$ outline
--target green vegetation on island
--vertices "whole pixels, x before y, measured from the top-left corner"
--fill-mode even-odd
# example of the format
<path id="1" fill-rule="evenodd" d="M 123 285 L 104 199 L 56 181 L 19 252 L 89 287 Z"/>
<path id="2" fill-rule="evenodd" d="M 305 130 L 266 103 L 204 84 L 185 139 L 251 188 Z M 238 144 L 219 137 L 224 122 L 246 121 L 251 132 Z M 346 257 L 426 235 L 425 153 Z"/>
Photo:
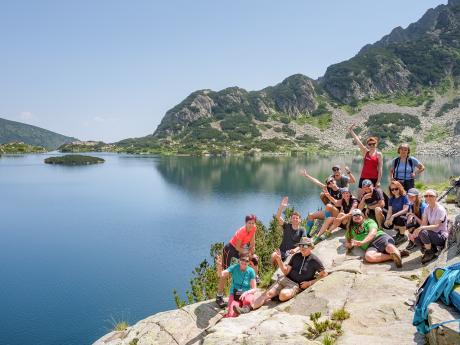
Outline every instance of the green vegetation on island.
<path id="1" fill-rule="evenodd" d="M 37 153 L 41 153 L 48 152 L 46 151 L 48 150 L 43 147 L 39 146 L 35 146 L 23 143 L 24 142 L 11 142 L 13 143 L 1 144 L 0 145 L 0 154 L 20 154 Z"/>
<path id="2" fill-rule="evenodd" d="M 92 156 L 80 155 L 66 155 L 62 156 L 58 156 L 46 158 L 44 161 L 47 164 L 54 164 L 74 166 L 75 165 L 86 165 L 104 163 L 105 160 L 101 158 Z"/>
<path id="3" fill-rule="evenodd" d="M 108 144 L 101 141 L 72 141 L 74 142 L 64 144 L 59 147 L 58 151 L 65 153 L 70 153 L 91 152 L 116 152 L 116 146 L 112 144 Z"/>

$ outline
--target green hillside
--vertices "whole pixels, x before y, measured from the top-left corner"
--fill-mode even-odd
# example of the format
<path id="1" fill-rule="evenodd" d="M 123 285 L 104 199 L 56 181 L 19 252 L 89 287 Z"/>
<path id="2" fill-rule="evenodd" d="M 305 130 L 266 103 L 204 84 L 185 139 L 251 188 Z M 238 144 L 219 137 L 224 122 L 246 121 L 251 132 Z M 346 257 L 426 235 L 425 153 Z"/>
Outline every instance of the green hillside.
<path id="1" fill-rule="evenodd" d="M 69 137 L 44 129 L 34 126 L 14 121 L 12 121 L 0 118 L 0 144 L 15 142 L 21 142 L 35 146 L 41 146 L 51 150 L 56 149 L 63 144 L 78 140 L 75 138 Z"/>

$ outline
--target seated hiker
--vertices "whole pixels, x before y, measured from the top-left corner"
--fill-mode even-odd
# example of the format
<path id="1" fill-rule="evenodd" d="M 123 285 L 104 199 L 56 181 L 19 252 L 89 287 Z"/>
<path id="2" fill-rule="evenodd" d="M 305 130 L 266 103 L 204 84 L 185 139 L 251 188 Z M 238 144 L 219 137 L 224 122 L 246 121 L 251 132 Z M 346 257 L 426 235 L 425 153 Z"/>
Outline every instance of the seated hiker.
<path id="1" fill-rule="evenodd" d="M 358 200 L 350 193 L 349 189 L 345 187 L 346 188 L 341 188 L 342 198 L 339 200 L 333 199 L 330 195 L 326 194 L 326 195 L 335 207 L 339 209 L 339 212 L 336 217 L 330 217 L 325 220 L 321 228 L 315 236 L 313 236 L 313 241 L 315 244 L 321 240 L 323 240 L 329 236 L 332 231 L 340 226 L 345 227 L 351 219 L 351 211 L 358 207 Z"/>
<path id="2" fill-rule="evenodd" d="M 324 190 L 327 189 L 327 190 L 335 199 L 339 199 L 341 198 L 340 189 L 335 178 L 333 176 L 329 176 L 324 183 L 321 182 L 317 179 L 308 174 L 306 170 L 304 169 L 303 169 L 300 174 L 308 179 L 318 186 L 323 189 L 323 191 L 320 195 L 320 197 L 324 204 L 326 205 L 330 202 L 324 194 Z"/>
<path id="3" fill-rule="evenodd" d="M 392 228 L 399 232 L 394 237 L 395 245 L 398 245 L 407 241 L 407 236 L 405 235 L 406 227 L 406 215 L 408 211 L 409 207 L 409 201 L 403 186 L 400 182 L 396 181 L 391 181 L 389 187 L 389 192 L 390 194 L 388 211 L 384 225 L 388 228 L 394 227 Z"/>
<path id="4" fill-rule="evenodd" d="M 366 179 L 362 181 L 362 188 L 364 193 L 361 198 L 359 203 L 358 208 L 363 211 L 366 216 L 375 219 L 379 227 L 382 227 L 383 222 L 385 218 L 384 215 L 384 209 L 385 203 L 383 193 L 380 189 L 374 187 L 372 181 Z"/>
<path id="5" fill-rule="evenodd" d="M 253 309 L 258 309 L 265 303 L 272 298 L 278 296 L 280 301 L 283 302 L 292 298 L 301 291 L 311 286 L 320 279 L 326 277 L 327 273 L 320 259 L 312 253 L 314 245 L 309 237 L 303 237 L 298 244 L 300 252 L 293 255 L 287 264 L 282 261 L 279 251 L 275 258 L 277 263 L 284 275 L 276 282 L 265 291 L 262 295 L 258 297 L 248 306 L 234 308 L 240 313 L 246 313 Z"/>
<path id="6" fill-rule="evenodd" d="M 408 190 L 407 194 L 409 201 L 409 207 L 408 212 L 406 215 L 406 228 L 410 235 L 417 228 L 422 224 L 422 218 L 424 213 L 427 206 L 426 202 L 422 200 L 419 192 L 416 188 L 412 188 Z M 416 248 L 415 243 L 409 239 L 409 242 L 405 250 L 412 250 Z"/>
<path id="7" fill-rule="evenodd" d="M 216 260 L 217 272 L 219 279 L 224 285 L 229 276 L 231 276 L 230 296 L 228 302 L 228 309 L 227 314 L 223 317 L 235 317 L 239 314 L 235 312 L 235 308 L 250 305 L 254 298 L 254 294 L 256 290 L 256 273 L 249 265 L 250 260 L 248 254 L 240 254 L 239 263 L 231 265 L 226 269 L 222 271 L 222 257 L 218 256 Z"/>
<path id="8" fill-rule="evenodd" d="M 413 233 L 409 235 L 411 240 L 419 246 L 421 246 L 424 253 L 421 260 L 423 265 L 437 257 L 438 247 L 444 247 L 447 237 L 448 239 L 447 213 L 444 207 L 436 201 L 437 192 L 429 188 L 424 194 L 425 199 L 428 205 L 422 217 L 422 225 L 415 229 Z"/>
<path id="9" fill-rule="evenodd" d="M 378 263 L 393 260 L 398 268 L 402 266 L 401 254 L 395 245 L 392 237 L 379 228 L 374 220 L 369 218 L 365 220 L 363 212 L 359 209 L 355 209 L 351 212 L 352 216 L 352 220 L 350 224 L 349 229 L 346 234 L 346 248 L 350 249 L 354 247 L 359 247 L 366 251 L 364 259 L 370 263 Z"/>
<path id="10" fill-rule="evenodd" d="M 340 165 L 334 165 L 332 168 L 332 174 L 329 176 L 334 178 L 338 187 L 340 188 L 344 188 L 349 186 L 349 184 L 353 184 L 356 183 L 355 177 L 353 175 L 350 170 L 346 165 L 345 168 L 346 175 L 342 173 Z"/>
<path id="11" fill-rule="evenodd" d="M 291 222 L 285 222 L 281 216 L 282 213 L 288 204 L 288 198 L 286 195 L 281 201 L 279 207 L 275 216 L 280 226 L 282 226 L 283 232 L 283 236 L 282 241 L 279 248 L 280 254 L 283 261 L 290 255 L 298 252 L 297 244 L 302 237 L 306 236 L 306 231 L 301 225 L 301 215 L 297 212 L 293 212 L 291 215 Z M 272 255 L 272 262 L 276 263 L 275 259 L 276 253 L 275 251 Z"/>
<path id="12" fill-rule="evenodd" d="M 415 187 L 415 178 L 417 174 L 421 174 L 425 169 L 424 165 L 418 161 L 415 157 L 410 156 L 410 146 L 406 143 L 400 145 L 397 150 L 399 157 L 394 158 L 391 162 L 390 175 L 392 179 L 400 182 L 403 186 L 405 190 L 408 190 Z"/>
<path id="13" fill-rule="evenodd" d="M 239 258 L 241 254 L 249 253 L 249 257 L 252 258 L 254 254 L 255 248 L 256 221 L 257 219 L 255 215 L 247 215 L 245 218 L 245 226 L 238 229 L 230 241 L 223 247 L 222 262 L 223 269 L 226 269 L 230 266 L 232 258 Z M 223 299 L 223 291 L 225 284 L 225 280 L 220 280 L 217 292 L 216 303 L 222 308 L 226 306 L 226 304 Z M 258 268 L 256 264 L 254 268 L 257 274 Z"/>

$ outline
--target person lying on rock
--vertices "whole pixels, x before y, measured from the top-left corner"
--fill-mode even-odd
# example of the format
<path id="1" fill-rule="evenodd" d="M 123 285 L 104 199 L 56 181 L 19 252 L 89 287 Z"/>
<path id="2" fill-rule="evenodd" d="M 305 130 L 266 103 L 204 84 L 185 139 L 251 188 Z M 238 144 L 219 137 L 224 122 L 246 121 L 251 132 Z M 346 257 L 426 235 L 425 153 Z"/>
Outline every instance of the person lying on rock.
<path id="1" fill-rule="evenodd" d="M 230 295 L 228 302 L 228 309 L 227 314 L 223 317 L 235 317 L 239 315 L 235 311 L 235 307 L 242 307 L 250 305 L 254 298 L 254 294 L 256 290 L 256 274 L 253 268 L 249 266 L 250 260 L 249 254 L 240 254 L 239 263 L 231 265 L 226 269 L 222 271 L 222 257 L 218 256 L 216 259 L 217 273 L 220 281 L 225 283 L 229 276 L 231 277 Z"/>
<path id="2" fill-rule="evenodd" d="M 239 258 L 242 253 L 249 253 L 250 258 L 253 258 L 255 250 L 255 234 L 257 229 L 256 224 L 257 219 L 255 215 L 247 215 L 245 218 L 245 225 L 238 230 L 236 232 L 230 241 L 224 246 L 223 250 L 222 259 L 223 269 L 226 269 L 230 266 L 232 258 Z M 223 299 L 223 292 L 225 284 L 225 280 L 220 280 L 219 283 L 218 290 L 216 298 L 216 302 L 220 308 L 224 308 L 227 304 Z M 258 270 L 257 260 L 252 260 L 254 269 L 257 275 Z"/>
<path id="3" fill-rule="evenodd" d="M 301 217 L 299 213 L 295 211 L 292 213 L 290 218 L 291 222 L 285 222 L 281 215 L 284 210 L 288 205 L 288 198 L 286 195 L 281 201 L 276 214 L 275 217 L 283 230 L 283 236 L 282 241 L 279 248 L 280 255 L 282 260 L 285 261 L 288 256 L 295 253 L 299 251 L 297 244 L 302 237 L 306 236 L 306 231 L 301 225 Z M 276 264 L 275 256 L 277 255 L 276 250 L 272 255 L 272 263 Z"/>
<path id="4" fill-rule="evenodd" d="M 387 229 L 391 229 L 392 228 L 397 231 L 397 235 L 393 237 L 396 245 L 402 244 L 407 241 L 407 236 L 405 235 L 406 229 L 406 223 L 407 217 L 406 215 L 409 209 L 409 200 L 406 194 L 406 192 L 403 186 L 400 182 L 394 180 L 390 182 L 389 189 L 390 196 L 389 201 L 388 212 L 384 224 Z"/>
<path id="5" fill-rule="evenodd" d="M 338 200 L 334 199 L 330 194 L 325 194 L 328 198 L 335 207 L 339 209 L 339 212 L 336 217 L 330 217 L 325 220 L 321 228 L 315 236 L 313 236 L 313 241 L 315 245 L 320 241 L 325 239 L 330 236 L 331 232 L 336 229 L 340 226 L 345 228 L 351 219 L 351 211 L 358 207 L 358 200 L 352 195 L 347 187 L 341 188 L 342 198 Z"/>
<path id="6" fill-rule="evenodd" d="M 436 201 L 437 192 L 429 188 L 424 194 L 425 199 L 428 205 L 422 217 L 422 225 L 414 230 L 413 234 L 409 234 L 410 240 L 423 249 L 424 253 L 421 260 L 423 264 L 427 263 L 437 257 L 438 247 L 444 247 L 447 237 L 448 239 L 447 213 L 444 207 Z"/>
<path id="7" fill-rule="evenodd" d="M 252 310 L 259 308 L 272 298 L 278 296 L 280 301 L 283 302 L 292 298 L 301 291 L 310 287 L 320 279 L 326 277 L 327 273 L 320 259 L 312 253 L 314 245 L 311 239 L 303 236 L 298 244 L 300 251 L 292 256 L 287 264 L 282 261 L 280 252 L 278 251 L 275 259 L 284 276 L 280 278 L 261 295 L 254 300 L 251 304 L 234 308 L 240 314 L 247 313 Z"/>
<path id="8" fill-rule="evenodd" d="M 375 220 L 380 228 L 382 227 L 385 218 L 384 215 L 385 200 L 384 199 L 383 193 L 379 188 L 375 188 L 371 180 L 367 179 L 362 181 L 362 189 L 364 194 L 362 196 L 359 203 L 358 208 L 363 211 L 366 216 L 371 218 Z"/>
<path id="9" fill-rule="evenodd" d="M 398 268 L 402 267 L 402 263 L 401 254 L 395 245 L 394 239 L 379 228 L 375 221 L 371 218 L 365 219 L 364 215 L 360 209 L 354 209 L 351 213 L 352 219 L 348 230 L 346 234 L 346 248 L 350 249 L 354 247 L 359 247 L 366 251 L 364 259 L 370 263 L 378 263 L 393 260 Z"/>

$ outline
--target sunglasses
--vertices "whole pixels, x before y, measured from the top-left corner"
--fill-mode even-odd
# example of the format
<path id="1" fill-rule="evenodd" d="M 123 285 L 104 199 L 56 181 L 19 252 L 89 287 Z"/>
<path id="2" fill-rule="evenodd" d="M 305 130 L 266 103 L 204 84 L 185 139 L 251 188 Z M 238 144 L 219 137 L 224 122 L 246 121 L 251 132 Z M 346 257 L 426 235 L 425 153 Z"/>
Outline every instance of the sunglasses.
<path id="1" fill-rule="evenodd" d="M 301 248 L 310 248 L 311 246 L 307 244 L 303 244 L 298 246 Z"/>
<path id="2" fill-rule="evenodd" d="M 338 171 L 341 169 L 337 168 L 332 168 L 332 171 Z"/>
<path id="3" fill-rule="evenodd" d="M 361 217 L 364 215 L 360 214 L 354 214 L 356 215 L 352 215 L 352 217 Z"/>
<path id="4" fill-rule="evenodd" d="M 332 181 L 328 181 L 327 183 L 328 185 L 334 182 Z"/>
<path id="5" fill-rule="evenodd" d="M 392 188 L 389 190 L 394 191 L 399 191 L 399 188 Z"/>
<path id="6" fill-rule="evenodd" d="M 249 260 L 247 259 L 240 259 L 240 262 L 249 263 Z"/>
<path id="7" fill-rule="evenodd" d="M 376 146 L 376 143 L 374 142 L 370 142 L 372 143 L 367 143 L 368 146 Z"/>
<path id="8" fill-rule="evenodd" d="M 425 198 L 430 197 L 436 197 L 433 195 L 424 195 Z"/>

